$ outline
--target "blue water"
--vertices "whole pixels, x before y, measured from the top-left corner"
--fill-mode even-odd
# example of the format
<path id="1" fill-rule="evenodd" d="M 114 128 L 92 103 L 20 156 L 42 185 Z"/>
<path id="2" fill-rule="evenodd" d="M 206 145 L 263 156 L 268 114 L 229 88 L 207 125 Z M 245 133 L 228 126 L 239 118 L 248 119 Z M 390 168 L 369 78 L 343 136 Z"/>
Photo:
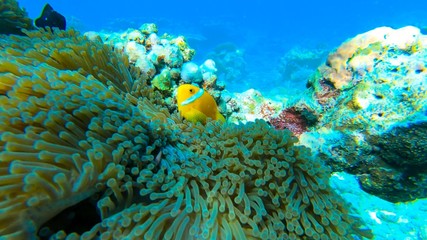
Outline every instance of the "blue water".
<path id="1" fill-rule="evenodd" d="M 240 74 L 235 74 L 231 77 L 222 77 L 230 91 L 240 92 L 253 87 L 268 95 L 280 94 L 290 88 L 303 88 L 306 75 L 303 74 L 300 84 L 294 84 L 282 76 L 279 68 L 281 59 L 290 48 L 297 46 L 316 48 L 320 47 L 332 50 L 348 38 L 380 26 L 402 27 L 408 25 L 414 25 L 420 27 L 427 26 L 427 2 L 422 0 L 410 1 L 305 1 L 234 1 L 230 0 L 208 1 L 109 1 L 66 0 L 62 1 L 50 1 L 51 6 L 66 17 L 68 26 L 74 27 L 81 31 L 118 31 L 130 28 L 137 28 L 143 23 L 152 22 L 157 24 L 160 33 L 186 36 L 192 48 L 198 50 L 194 60 L 199 63 L 208 57 L 210 52 L 222 43 L 231 43 L 243 54 L 239 60 L 244 63 Z M 20 0 L 19 4 L 27 10 L 31 18 L 37 18 L 46 2 L 37 0 Z"/>

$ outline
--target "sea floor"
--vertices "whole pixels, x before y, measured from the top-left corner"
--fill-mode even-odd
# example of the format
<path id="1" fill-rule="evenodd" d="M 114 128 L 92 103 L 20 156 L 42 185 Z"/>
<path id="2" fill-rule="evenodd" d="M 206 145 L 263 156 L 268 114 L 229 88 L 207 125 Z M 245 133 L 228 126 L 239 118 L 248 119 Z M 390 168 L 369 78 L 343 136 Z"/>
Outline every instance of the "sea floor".
<path id="1" fill-rule="evenodd" d="M 392 203 L 369 194 L 363 191 L 356 180 L 355 176 L 342 172 L 333 174 L 330 180 L 330 185 L 346 200 L 351 203 L 355 210 L 363 219 L 368 226 L 367 227 L 371 228 L 374 234 L 374 239 L 379 240 L 423 240 L 427 239 L 427 199 L 418 199 L 414 201 L 403 203 Z"/>

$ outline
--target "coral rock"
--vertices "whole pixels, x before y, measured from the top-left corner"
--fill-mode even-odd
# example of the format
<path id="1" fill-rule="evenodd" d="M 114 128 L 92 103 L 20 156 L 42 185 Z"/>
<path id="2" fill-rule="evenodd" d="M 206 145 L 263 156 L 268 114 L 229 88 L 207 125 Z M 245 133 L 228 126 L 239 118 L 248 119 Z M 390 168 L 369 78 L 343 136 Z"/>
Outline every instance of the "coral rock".
<path id="1" fill-rule="evenodd" d="M 192 62 L 188 62 L 184 64 L 181 69 L 181 79 L 186 83 L 198 83 L 202 82 L 203 78 L 202 74 L 197 64 L 196 64 Z"/>
<path id="2" fill-rule="evenodd" d="M 334 52 L 330 54 L 326 64 L 322 65 L 309 82 L 310 90 L 308 98 L 312 97 L 315 106 L 312 110 L 320 120 L 312 133 L 303 134 L 301 139 L 319 151 L 336 170 L 344 170 L 361 175 L 361 185 L 369 192 L 393 202 L 410 200 L 427 197 L 427 185 L 424 180 L 427 176 L 427 171 L 420 167 L 426 164 L 427 117 L 425 113 L 427 109 L 427 36 L 421 34 L 418 28 L 412 27 L 394 29 L 383 27 L 358 35 L 344 43 Z M 324 141 L 310 141 L 311 138 L 320 138 Z"/>

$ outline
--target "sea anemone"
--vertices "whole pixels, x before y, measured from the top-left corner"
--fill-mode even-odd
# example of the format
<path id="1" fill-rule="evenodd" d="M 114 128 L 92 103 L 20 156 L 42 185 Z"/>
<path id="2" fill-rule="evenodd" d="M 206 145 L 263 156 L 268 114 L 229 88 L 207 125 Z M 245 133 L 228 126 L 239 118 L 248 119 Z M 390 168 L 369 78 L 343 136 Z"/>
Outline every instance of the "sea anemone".
<path id="1" fill-rule="evenodd" d="M 51 238 L 115 239 L 127 237 L 131 239 L 147 238 L 152 239 L 250 239 L 259 238 L 276 239 L 299 238 L 322 239 L 351 239 L 355 235 L 370 237 L 370 232 L 362 230 L 359 219 L 350 215 L 347 204 L 328 186 L 329 170 L 305 148 L 295 145 L 297 139 L 287 130 L 275 130 L 263 121 L 238 125 L 209 122 L 205 125 L 191 123 L 181 119 L 177 113 L 168 113 L 160 97 L 138 74 L 125 57 L 120 56 L 98 41 L 90 41 L 73 31 L 42 31 L 26 33 L 29 37 L 12 37 L 0 44 L 0 186 L 1 205 L 0 218 L 0 235 L 14 239 L 34 238 L 41 225 L 62 210 L 77 203 L 90 196 L 94 197 L 102 221 L 83 233 L 59 231 Z"/>

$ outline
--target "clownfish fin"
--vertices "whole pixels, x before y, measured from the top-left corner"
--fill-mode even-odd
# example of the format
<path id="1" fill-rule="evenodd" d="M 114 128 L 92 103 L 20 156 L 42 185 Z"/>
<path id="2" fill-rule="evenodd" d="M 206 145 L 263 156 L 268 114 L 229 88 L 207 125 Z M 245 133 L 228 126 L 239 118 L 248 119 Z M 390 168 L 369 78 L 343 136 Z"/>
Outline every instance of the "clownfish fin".
<path id="1" fill-rule="evenodd" d="M 206 123 L 207 116 L 202 112 L 196 109 L 191 109 L 185 113 L 184 118 L 191 122 L 195 123 L 198 122 Z"/>

